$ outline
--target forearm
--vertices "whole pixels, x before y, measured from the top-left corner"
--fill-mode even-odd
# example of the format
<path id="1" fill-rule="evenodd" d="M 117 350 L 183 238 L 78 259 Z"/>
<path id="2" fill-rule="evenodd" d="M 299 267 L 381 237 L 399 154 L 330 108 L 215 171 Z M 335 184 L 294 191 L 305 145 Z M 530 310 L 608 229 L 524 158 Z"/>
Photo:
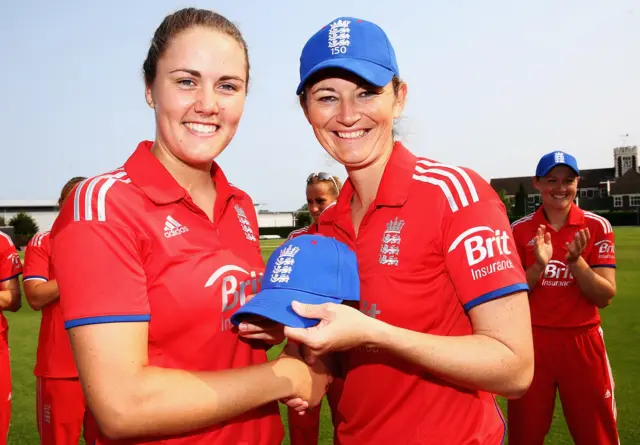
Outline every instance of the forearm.
<path id="1" fill-rule="evenodd" d="M 21 294 L 19 289 L 2 289 L 0 292 L 0 311 L 9 311 L 14 312 L 18 311 L 21 307 Z"/>
<path id="2" fill-rule="evenodd" d="M 583 294 L 593 303 L 600 308 L 604 308 L 610 303 L 616 292 L 616 287 L 606 279 L 598 275 L 586 262 L 581 256 L 577 261 L 569 264 L 570 270 Z"/>
<path id="3" fill-rule="evenodd" d="M 265 364 L 236 369 L 210 372 L 191 372 L 182 370 L 161 368 L 149 366 L 144 368 L 136 378 L 129 379 L 129 383 L 123 386 L 119 394 L 107 395 L 100 400 L 89 397 L 90 407 L 97 413 L 109 413 L 109 418 L 98 419 L 103 430 L 107 435 L 116 438 L 181 434 L 223 422 L 272 401 L 292 396 L 294 385 L 286 373 L 287 363 L 281 359 Z M 119 412 L 113 412 L 115 407 Z"/>
<path id="4" fill-rule="evenodd" d="M 511 349 L 496 339 L 480 334 L 461 336 L 439 336 L 412 331 L 396 327 L 380 322 L 380 328 L 375 337 L 373 346 L 386 349 L 395 355 L 453 384 L 467 388 L 495 393 L 508 397 L 516 397 L 520 395 L 522 386 L 527 386 L 527 364 Z"/>
<path id="5" fill-rule="evenodd" d="M 528 286 L 531 291 L 536 286 L 544 271 L 544 267 L 538 264 L 539 263 L 535 263 L 526 270 L 526 277 Z"/>
<path id="6" fill-rule="evenodd" d="M 45 281 L 29 280 L 23 284 L 27 301 L 32 309 L 39 310 L 48 304 L 58 299 L 59 297 L 59 292 L 56 280 Z"/>

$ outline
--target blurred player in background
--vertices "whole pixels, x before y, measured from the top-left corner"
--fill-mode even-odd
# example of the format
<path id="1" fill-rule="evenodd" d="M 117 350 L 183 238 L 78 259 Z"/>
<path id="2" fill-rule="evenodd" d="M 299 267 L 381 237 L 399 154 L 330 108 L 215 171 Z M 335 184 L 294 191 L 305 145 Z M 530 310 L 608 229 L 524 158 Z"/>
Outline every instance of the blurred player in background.
<path id="1" fill-rule="evenodd" d="M 540 191 L 542 204 L 537 211 L 513 223 L 512 228 L 519 255 L 526 270 L 532 319 L 535 357 L 535 370 L 532 385 L 522 399 L 508 401 L 509 443 L 516 445 L 542 445 L 551 425 L 557 392 L 559 392 L 565 418 L 576 445 L 618 445 L 613 377 L 606 351 L 598 309 L 609 305 L 616 292 L 614 233 L 610 224 L 605 218 L 582 210 L 574 203 L 578 189 L 580 173 L 576 159 L 568 153 L 557 151 L 545 155 L 539 161 L 533 181 L 535 188 Z"/>
<path id="2" fill-rule="evenodd" d="M 6 445 L 11 415 L 12 384 L 11 379 L 10 352 L 8 342 L 8 323 L 2 312 L 6 311 L 15 312 L 21 308 L 21 294 L 18 276 L 22 273 L 22 264 L 14 244 L 10 237 L 3 232 L 0 232 L 0 445 Z"/>
<path id="3" fill-rule="evenodd" d="M 319 217 L 325 209 L 335 204 L 343 184 L 338 177 L 325 172 L 318 172 L 309 175 L 306 182 L 306 197 L 308 210 L 312 219 L 312 224 L 316 224 Z M 308 232 L 310 226 L 307 226 L 290 233 L 288 240 Z"/>
<path id="4" fill-rule="evenodd" d="M 87 444 L 92 444 L 96 437 L 95 424 L 90 421 L 67 333 L 64 327 L 64 322 L 60 306 L 60 295 L 51 262 L 51 247 L 50 232 L 42 232 L 34 236 L 26 248 L 23 284 L 26 298 L 31 308 L 42 313 L 35 369 L 36 383 L 36 403 L 37 425 L 41 445 L 77 445 L 84 427 L 84 439 Z M 58 203 L 61 208 L 76 185 L 87 178 L 81 177 L 73 177 L 62 188 Z"/>
<path id="5" fill-rule="evenodd" d="M 342 187 L 342 183 L 338 177 L 325 172 L 317 172 L 309 175 L 306 182 L 306 194 L 308 209 L 312 219 L 312 225 L 316 224 L 321 214 L 328 208 L 335 205 Z M 307 410 L 302 416 L 293 409 L 288 409 L 288 422 L 291 445 L 317 444 L 319 437 L 321 406 Z M 333 416 L 337 416 L 337 406 L 342 390 L 342 379 L 339 375 L 335 375 L 327 393 L 327 399 Z M 307 233 L 310 225 L 292 232 L 289 236 L 288 240 Z"/>

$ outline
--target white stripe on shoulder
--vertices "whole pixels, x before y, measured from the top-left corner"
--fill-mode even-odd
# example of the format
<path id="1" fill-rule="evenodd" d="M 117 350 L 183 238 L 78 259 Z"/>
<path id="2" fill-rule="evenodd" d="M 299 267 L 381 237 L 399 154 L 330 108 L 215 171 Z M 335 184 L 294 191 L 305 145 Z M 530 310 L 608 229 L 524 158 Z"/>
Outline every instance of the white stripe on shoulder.
<path id="1" fill-rule="evenodd" d="M 535 213 L 533 213 L 528 215 L 527 215 L 515 221 L 511 224 L 511 228 L 513 229 L 516 226 L 522 223 L 529 221 L 534 218 Z"/>
<path id="2" fill-rule="evenodd" d="M 599 215 L 594 214 L 594 213 L 584 211 L 585 218 L 586 217 L 596 221 L 600 223 L 603 228 L 604 233 L 607 234 L 612 233 L 612 227 L 609 221 L 605 218 Z"/>
<path id="3" fill-rule="evenodd" d="M 462 185 L 456 176 L 452 173 L 448 171 L 436 168 L 423 168 L 416 165 L 416 173 L 438 175 L 447 177 L 451 181 L 461 201 L 462 206 L 465 207 L 469 205 L 467 197 Z"/>
<path id="4" fill-rule="evenodd" d="M 287 240 L 289 240 L 296 236 L 303 234 L 308 232 L 310 226 L 306 226 L 306 227 L 301 228 L 293 231 L 288 234 Z"/>
<path id="5" fill-rule="evenodd" d="M 41 247 L 43 239 L 50 234 L 49 230 L 44 232 L 40 232 L 35 235 L 30 242 L 30 244 L 37 247 Z"/>
<path id="6" fill-rule="evenodd" d="M 452 170 L 457 173 L 462 177 L 466 184 L 468 188 L 472 198 L 472 202 L 478 202 L 479 199 L 476 188 L 473 182 L 466 171 L 462 168 L 457 166 L 448 165 L 439 163 L 425 159 L 420 159 L 416 162 L 425 165 L 429 167 L 438 167 L 441 169 L 448 169 Z"/>
<path id="7" fill-rule="evenodd" d="M 423 182 L 438 186 L 444 194 L 448 202 L 452 212 L 455 212 L 459 210 L 458 206 L 449 187 L 447 183 L 441 180 L 431 177 L 414 174 L 413 179 Z"/>
<path id="8" fill-rule="evenodd" d="M 5 233 L 1 231 L 0 232 L 0 236 L 4 237 L 8 241 L 11 246 L 13 245 L 13 242 L 10 236 Z"/>
<path id="9" fill-rule="evenodd" d="M 80 183 L 76 189 L 74 200 L 74 221 L 87 220 L 94 220 L 94 211 L 98 221 L 106 221 L 106 195 L 110 188 L 114 185 L 116 181 L 127 183 L 131 182 L 123 168 L 121 168 L 113 172 L 88 179 Z M 83 207 L 82 204 L 84 204 L 84 219 L 82 213 Z M 96 202 L 94 206 L 93 200 L 96 196 Z M 84 202 L 81 202 L 84 196 Z"/>

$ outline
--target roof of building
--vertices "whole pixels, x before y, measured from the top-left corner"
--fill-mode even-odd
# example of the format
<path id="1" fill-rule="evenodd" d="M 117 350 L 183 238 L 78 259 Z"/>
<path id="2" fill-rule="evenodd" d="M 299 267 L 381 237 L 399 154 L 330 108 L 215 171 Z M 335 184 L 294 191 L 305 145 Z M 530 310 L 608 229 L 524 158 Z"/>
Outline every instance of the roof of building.
<path id="1" fill-rule="evenodd" d="M 15 208 L 38 207 L 57 207 L 58 203 L 57 200 L 0 200 L 0 208 Z"/>
<path id="2" fill-rule="evenodd" d="M 615 183 L 611 185 L 610 194 L 612 195 L 635 194 L 640 194 L 640 173 L 630 168 L 624 175 L 617 179 Z"/>
<path id="3" fill-rule="evenodd" d="M 538 192 L 533 186 L 531 177 L 526 176 L 524 177 L 498 178 L 491 179 L 490 184 L 496 191 L 505 190 L 507 195 L 515 195 L 518 191 L 522 183 L 527 194 L 537 194 Z M 611 168 L 585 169 L 581 170 L 581 175 L 579 188 L 599 188 L 603 182 L 610 181 L 618 181 L 622 178 L 615 179 L 615 170 L 612 166 Z M 640 190 L 636 185 L 635 190 Z"/>
<path id="4" fill-rule="evenodd" d="M 580 173 L 580 177 L 579 188 L 599 188 L 602 182 L 611 181 L 615 181 L 615 170 L 612 166 L 611 168 L 583 169 L 582 169 Z"/>
<path id="5" fill-rule="evenodd" d="M 533 186 L 532 177 L 528 176 L 523 177 L 497 178 L 491 179 L 490 184 L 496 191 L 504 190 L 507 195 L 516 195 L 520 188 L 520 184 L 524 185 L 525 192 L 528 194 L 538 194 L 537 190 Z"/>

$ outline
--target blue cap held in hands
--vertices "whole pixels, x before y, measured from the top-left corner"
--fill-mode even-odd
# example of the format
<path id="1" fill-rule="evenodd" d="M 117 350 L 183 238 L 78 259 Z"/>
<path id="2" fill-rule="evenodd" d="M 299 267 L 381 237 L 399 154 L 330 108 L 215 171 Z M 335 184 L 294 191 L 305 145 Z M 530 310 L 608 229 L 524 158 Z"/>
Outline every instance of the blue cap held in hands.
<path id="1" fill-rule="evenodd" d="M 330 302 L 339 304 L 345 301 L 360 301 L 360 287 L 357 261 L 355 253 L 345 244 L 332 238 L 318 235 L 302 235 L 285 242 L 273 252 L 267 264 L 260 291 L 231 317 L 231 321 L 235 326 L 239 325 L 243 317 L 249 315 L 257 315 L 270 319 L 287 326 L 304 328 L 316 325 L 320 320 L 302 317 L 294 312 L 291 306 L 292 301 L 310 304 L 321 304 Z"/>

